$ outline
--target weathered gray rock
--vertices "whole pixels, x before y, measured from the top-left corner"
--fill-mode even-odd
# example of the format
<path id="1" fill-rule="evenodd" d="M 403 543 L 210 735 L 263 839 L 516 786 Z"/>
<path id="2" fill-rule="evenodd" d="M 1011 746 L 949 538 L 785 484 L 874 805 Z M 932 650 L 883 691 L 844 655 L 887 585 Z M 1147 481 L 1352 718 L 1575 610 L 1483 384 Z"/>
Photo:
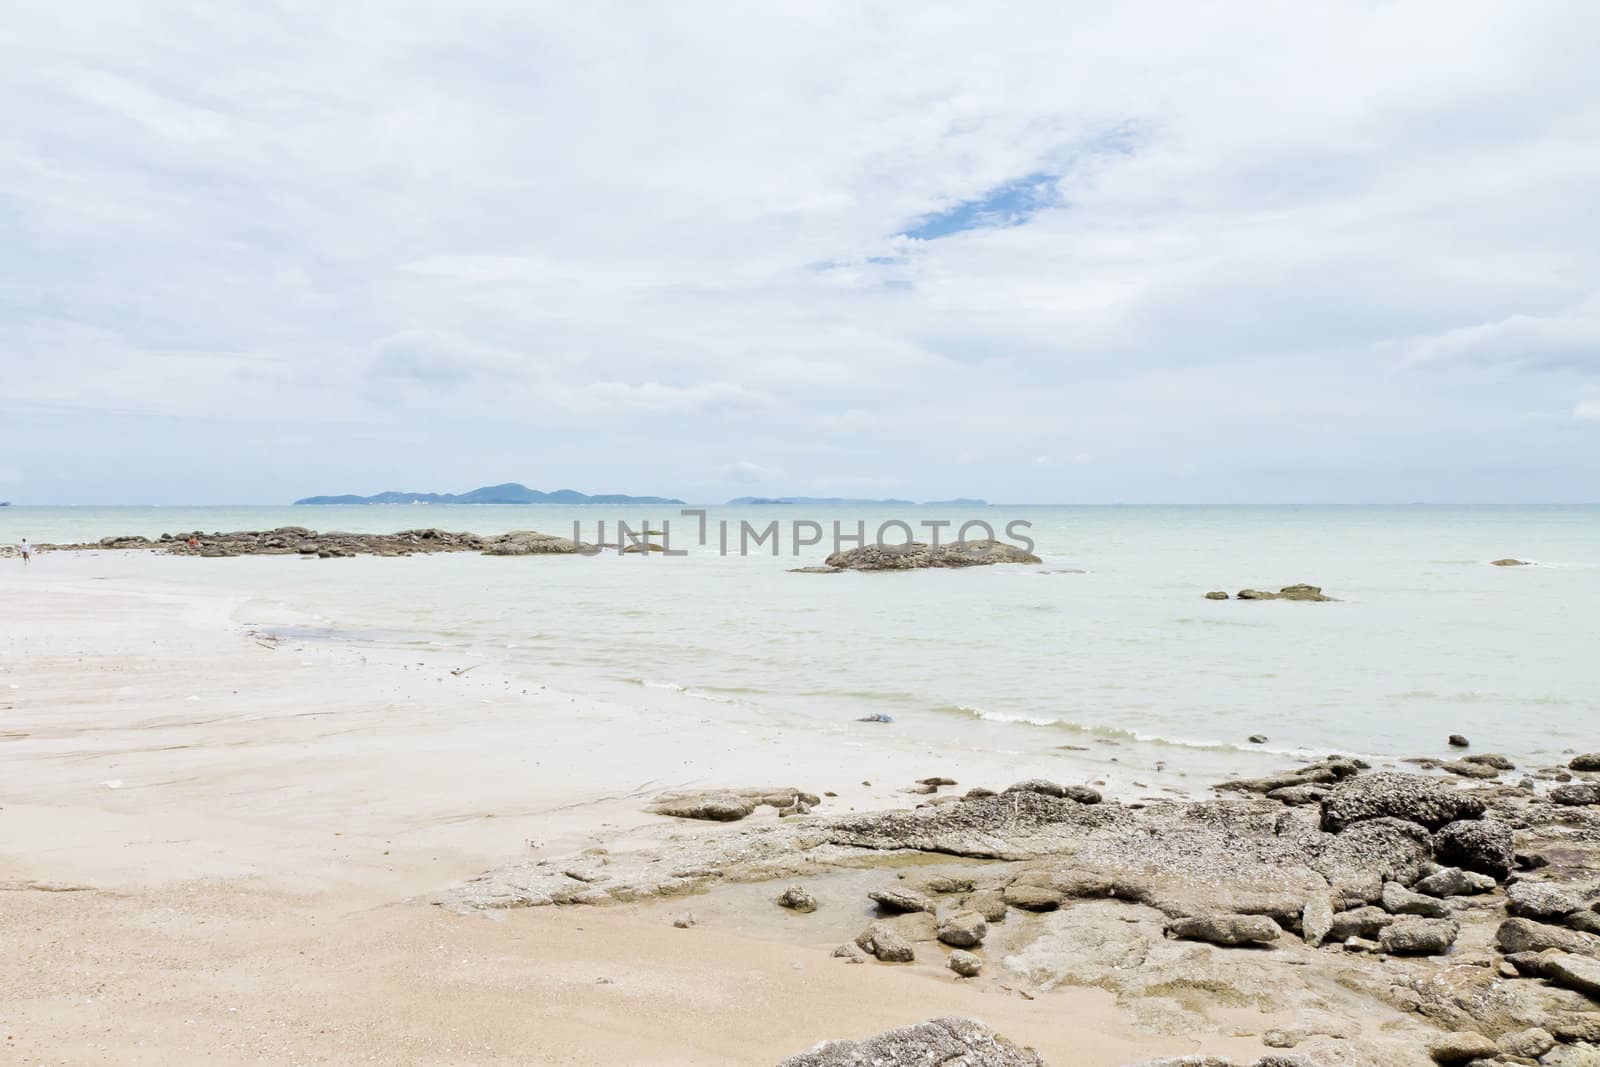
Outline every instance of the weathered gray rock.
<path id="1" fill-rule="evenodd" d="M 1423 878 L 1414 886 L 1418 892 L 1441 898 L 1455 896 L 1474 895 L 1492 891 L 1497 884 L 1494 878 L 1488 875 L 1464 870 L 1454 867 L 1447 867 Z"/>
<path id="2" fill-rule="evenodd" d="M 1396 917 L 1379 907 L 1365 906 L 1334 914 L 1326 939 L 1343 943 L 1353 937 L 1368 940 L 1375 940 L 1385 928 L 1397 921 Z"/>
<path id="3" fill-rule="evenodd" d="M 1051 911 L 1060 907 L 1065 895 L 1053 889 L 1041 886 L 1014 884 L 1006 887 L 1003 893 L 1003 903 L 1027 911 Z"/>
<path id="4" fill-rule="evenodd" d="M 869 892 L 868 897 L 884 911 L 895 913 L 928 912 L 934 911 L 934 906 L 928 898 L 911 890 L 899 887 L 891 886 Z"/>
<path id="5" fill-rule="evenodd" d="M 1569 761 L 1568 766 L 1571 770 L 1580 771 L 1600 771 L 1600 752 L 1592 752 L 1575 756 Z"/>
<path id="6" fill-rule="evenodd" d="M 994 540 L 976 540 L 941 545 L 936 548 L 921 542 L 906 544 L 871 544 L 858 548 L 833 553 L 825 559 L 826 566 L 842 570 L 873 571 L 892 571 L 931 568 L 956 568 L 1007 563 L 1039 564 L 1040 558 L 1014 545 Z"/>
<path id="7" fill-rule="evenodd" d="M 1552 803 L 1565 806 L 1590 806 L 1600 804 L 1600 782 L 1576 782 L 1556 786 L 1550 792 L 1549 796 Z"/>
<path id="8" fill-rule="evenodd" d="M 1322 802 L 1323 829 L 1336 832 L 1360 821 L 1387 816 L 1417 823 L 1432 831 L 1456 820 L 1480 818 L 1486 807 L 1481 799 L 1463 792 L 1446 780 L 1396 772 L 1376 772 L 1342 781 Z"/>
<path id="9" fill-rule="evenodd" d="M 1522 1030 L 1503 1034 L 1498 1038 L 1496 1043 L 1500 1052 L 1529 1059 L 1538 1059 L 1553 1049 L 1556 1043 L 1554 1036 L 1548 1031 L 1539 1027 L 1533 1027 Z"/>
<path id="10" fill-rule="evenodd" d="M 796 885 L 787 888 L 777 897 L 777 902 L 780 906 L 797 912 L 806 913 L 814 912 L 818 905 L 814 896 L 802 886 Z"/>
<path id="11" fill-rule="evenodd" d="M 843 958 L 847 963 L 858 964 L 864 963 L 868 957 L 868 953 L 854 942 L 846 942 L 835 948 L 831 954 L 834 958 Z"/>
<path id="12" fill-rule="evenodd" d="M 1560 921 L 1567 915 L 1585 907 L 1586 903 L 1580 896 L 1557 885 L 1530 881 L 1519 881 L 1507 887 L 1507 909 L 1513 915 L 1543 921 L 1553 920 Z"/>
<path id="13" fill-rule="evenodd" d="M 1356 775 L 1364 765 L 1357 760 L 1334 758 L 1322 762 L 1260 778 L 1235 780 L 1221 783 L 1215 787 L 1219 790 L 1269 794 L 1281 789 L 1311 785 L 1329 785 L 1340 780 Z"/>
<path id="14" fill-rule="evenodd" d="M 965 899 L 965 907 L 982 915 L 986 922 L 991 924 L 1003 922 L 1006 916 L 1007 907 L 1002 889 L 983 889 L 972 893 Z"/>
<path id="15" fill-rule="evenodd" d="M 1320 803 L 1327 796 L 1328 788 L 1320 785 L 1294 785 L 1274 789 L 1265 794 L 1268 798 L 1290 806 L 1307 806 Z"/>
<path id="16" fill-rule="evenodd" d="M 1588 956 L 1575 955 L 1555 950 L 1549 950 L 1541 954 L 1540 970 L 1543 975 L 1550 982 L 1581 993 L 1595 1000 L 1600 1000 L 1600 961 Z"/>
<path id="17" fill-rule="evenodd" d="M 1484 764 L 1467 760 L 1458 761 L 1443 761 L 1438 764 L 1439 768 L 1449 773 L 1462 777 L 1483 780 L 1498 778 L 1500 772 L 1497 768 Z"/>
<path id="18" fill-rule="evenodd" d="M 947 918 L 939 925 L 937 936 L 939 941 L 958 948 L 970 948 L 981 944 L 987 934 L 987 924 L 983 916 L 975 911 L 961 911 Z"/>
<path id="19" fill-rule="evenodd" d="M 1086 804 L 1096 804 L 1101 802 L 1102 796 L 1099 792 L 1091 787 L 1078 785 L 1065 785 L 1042 779 L 1031 779 L 1012 784 L 1004 790 L 1005 794 L 1028 792 L 1067 799 Z"/>
<path id="20" fill-rule="evenodd" d="M 1242 600 L 1279 600 L 1325 602 L 1335 599 L 1324 595 L 1321 587 L 1301 583 L 1282 587 L 1277 593 L 1251 589 L 1242 589 L 1235 595 Z"/>
<path id="21" fill-rule="evenodd" d="M 1499 567 L 1517 567 L 1529 565 L 1528 562 L 1513 558 L 1503 558 L 1491 561 L 1491 565 Z"/>
<path id="22" fill-rule="evenodd" d="M 1264 915 L 1232 914 L 1214 914 L 1173 919 L 1166 924 L 1167 935 L 1180 939 L 1204 941 L 1223 946 L 1237 946 L 1269 943 L 1278 939 L 1282 932 L 1277 922 Z"/>
<path id="23" fill-rule="evenodd" d="M 1464 756 L 1462 762 L 1480 764 L 1503 771 L 1516 770 L 1515 764 L 1509 758 L 1497 753 L 1483 753 Z"/>
<path id="24" fill-rule="evenodd" d="M 1460 931 L 1459 925 L 1451 920 L 1405 917 L 1384 928 L 1380 933 L 1378 939 L 1385 952 L 1396 955 L 1439 955 L 1447 952 L 1454 943 Z"/>
<path id="25" fill-rule="evenodd" d="M 976 977 L 982 972 L 983 962 L 981 958 L 970 952 L 961 949 L 951 953 L 947 962 L 948 967 L 958 975 L 965 978 Z"/>
<path id="26" fill-rule="evenodd" d="M 1224 591 L 1210 591 L 1205 594 L 1205 599 L 1212 600 L 1225 600 L 1229 599 L 1229 594 Z"/>
<path id="27" fill-rule="evenodd" d="M 1044 1062 L 1033 1050 L 1019 1047 L 980 1023 L 968 1019 L 946 1017 L 895 1030 L 861 1041 L 829 1041 L 781 1062 L 777 1067 L 1044 1067 Z"/>
<path id="28" fill-rule="evenodd" d="M 1600 953 L 1600 939 L 1583 933 L 1515 916 L 1500 923 L 1495 936 L 1496 947 L 1504 954 L 1539 953 L 1552 949 L 1568 953 L 1594 956 Z"/>
<path id="29" fill-rule="evenodd" d="M 883 962 L 912 962 L 915 958 L 914 948 L 911 942 L 887 923 L 875 922 L 856 938 L 856 944 L 861 948 Z"/>
<path id="30" fill-rule="evenodd" d="M 1430 1056 L 1439 1064 L 1464 1064 L 1477 1059 L 1492 1059 L 1498 1055 L 1500 1050 L 1495 1041 L 1479 1033 L 1462 1031 L 1447 1034 L 1431 1043 L 1429 1047 Z"/>
<path id="31" fill-rule="evenodd" d="M 1319 946 L 1330 933 L 1335 918 L 1331 896 L 1325 893 L 1317 893 L 1308 898 L 1302 909 L 1301 918 L 1301 931 L 1304 942 L 1313 947 Z"/>
<path id="32" fill-rule="evenodd" d="M 755 800 L 726 793 L 707 793 L 659 799 L 650 809 L 653 813 L 672 817 L 727 822 L 742 819 L 751 814 L 757 806 Z"/>
<path id="33" fill-rule="evenodd" d="M 1452 822 L 1442 828 L 1434 838 L 1435 856 L 1440 864 L 1455 866 L 1504 879 L 1513 868 L 1515 861 L 1514 833 L 1510 827 L 1500 821 L 1474 818 Z"/>
<path id="34" fill-rule="evenodd" d="M 1451 910 L 1439 899 L 1413 892 L 1396 882 L 1388 882 L 1384 884 L 1380 901 L 1383 908 L 1392 914 L 1420 916 L 1431 918 L 1448 918 Z"/>

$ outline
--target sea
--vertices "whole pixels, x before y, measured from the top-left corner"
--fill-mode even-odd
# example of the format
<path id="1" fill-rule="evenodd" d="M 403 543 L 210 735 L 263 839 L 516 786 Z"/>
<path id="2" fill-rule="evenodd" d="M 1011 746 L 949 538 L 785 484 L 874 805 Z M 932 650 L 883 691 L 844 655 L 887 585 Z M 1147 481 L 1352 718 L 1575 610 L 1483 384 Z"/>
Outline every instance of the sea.
<path id="1" fill-rule="evenodd" d="M 673 553 L 499 558 L 465 554 L 319 560 L 294 557 L 189 558 L 139 553 L 42 556 L 32 565 L 40 583 L 57 567 L 77 577 L 224 592 L 243 599 L 239 622 L 267 620 L 322 639 L 444 649 L 608 693 L 675 693 L 680 706 L 835 723 L 882 715 L 894 730 L 921 732 L 943 744 L 1020 752 L 1123 742 L 1172 752 L 1444 756 L 1450 733 L 1519 760 L 1549 760 L 1600 748 L 1600 506 L 1498 507 L 749 506 L 704 508 L 702 517 L 671 506 L 368 506 L 269 507 L 11 507 L 0 509 L 0 543 L 94 541 L 106 536 L 291 527 L 372 533 L 427 527 L 489 534 L 524 529 L 617 543 L 617 525 L 663 531 Z M 903 522 L 925 541 L 935 529 L 946 542 L 967 521 L 1030 540 L 1042 563 L 888 573 L 802 574 L 791 568 L 820 563 L 833 546 L 833 531 L 903 541 Z M 1207 590 L 1272 589 L 1301 582 L 1321 586 L 1334 602 L 1206 600 Z M 1491 566 L 1505 556 L 1531 566 Z"/>

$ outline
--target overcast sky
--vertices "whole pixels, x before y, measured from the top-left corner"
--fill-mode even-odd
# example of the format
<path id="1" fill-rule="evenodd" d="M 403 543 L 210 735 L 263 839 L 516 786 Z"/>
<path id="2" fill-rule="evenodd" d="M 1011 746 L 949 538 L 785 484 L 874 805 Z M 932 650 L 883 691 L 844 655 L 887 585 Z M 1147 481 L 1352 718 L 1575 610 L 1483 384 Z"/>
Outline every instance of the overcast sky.
<path id="1" fill-rule="evenodd" d="M 1600 20 L 1592 3 L 719 3 L 114 3 L 11 0 L 0 26 L 0 497 L 28 503 L 271 503 L 313 493 L 467 489 L 496 481 L 718 501 L 735 495 L 980 496 L 1007 502 L 1238 502 L 1595 501 L 1600 498 Z"/>

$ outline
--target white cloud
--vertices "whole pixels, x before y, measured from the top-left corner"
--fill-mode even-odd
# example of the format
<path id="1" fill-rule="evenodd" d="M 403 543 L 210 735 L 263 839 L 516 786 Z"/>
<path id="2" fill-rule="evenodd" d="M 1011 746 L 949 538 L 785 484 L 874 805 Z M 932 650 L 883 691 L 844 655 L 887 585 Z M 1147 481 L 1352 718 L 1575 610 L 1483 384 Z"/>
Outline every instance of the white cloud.
<path id="1" fill-rule="evenodd" d="M 781 478 L 781 471 L 770 469 L 748 461 L 738 461 L 722 467 L 722 476 L 724 480 L 738 484 L 749 485 L 765 481 L 769 482 Z"/>
<path id="2" fill-rule="evenodd" d="M 0 67 L 0 359 L 7 417 L 29 419 L 14 461 L 34 489 L 76 500 L 182 498 L 209 476 L 250 499 L 305 495 L 265 443 L 287 440 L 318 459 L 319 490 L 440 478 L 461 486 L 510 468 L 577 486 L 715 497 L 728 453 L 757 456 L 799 488 L 867 468 L 908 495 L 1040 499 L 1070 470 L 1073 499 L 1430 499 L 1590 492 L 1600 459 L 1551 433 L 1585 433 L 1600 342 L 1600 224 L 1591 208 L 1600 173 L 1600 83 L 1587 52 L 1600 12 L 1558 3 L 1451 7 L 1411 0 L 1326 11 L 1252 4 L 1017 5 L 1003 18 L 966 4 L 874 11 L 841 1 L 674 10 L 473 0 L 462 7 L 211 7 L 203 17 L 168 6 L 19 5 L 0 33 L 19 61 Z M 1016 188 L 1047 191 L 1024 211 L 988 210 L 994 224 L 923 241 L 904 236 L 933 215 L 953 219 Z M 959 456 L 979 457 L 955 486 L 947 471 Z M 172 445 L 205 424 L 205 450 Z M 1299 466 L 1326 472 L 1313 481 L 1274 473 Z"/>

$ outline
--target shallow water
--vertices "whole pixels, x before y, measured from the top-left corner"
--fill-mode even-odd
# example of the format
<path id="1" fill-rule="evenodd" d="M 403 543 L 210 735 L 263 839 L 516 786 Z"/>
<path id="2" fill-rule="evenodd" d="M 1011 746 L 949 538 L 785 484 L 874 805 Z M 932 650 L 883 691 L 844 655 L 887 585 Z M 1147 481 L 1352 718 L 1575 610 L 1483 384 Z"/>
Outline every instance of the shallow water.
<path id="1" fill-rule="evenodd" d="M 1479 749 L 1547 759 L 1573 748 L 1600 749 L 1600 670 L 1593 648 L 1600 625 L 1600 508 L 1079 508 L 881 509 L 711 508 L 709 545 L 692 544 L 695 521 L 670 508 L 398 507 L 0 509 L 0 542 L 92 540 L 111 534 L 299 526 L 372 532 L 427 526 L 487 533 L 530 528 L 595 540 L 598 519 L 654 528 L 669 520 L 680 557 L 498 558 L 458 555 L 304 561 L 284 556 L 218 560 L 97 556 L 100 577 L 136 576 L 243 592 L 313 625 L 456 644 L 479 653 L 613 686 L 660 687 L 740 706 L 841 720 L 880 712 L 951 739 L 1020 752 L 1118 737 L 1230 752 L 1261 732 L 1275 751 L 1439 754 L 1449 733 L 1467 733 Z M 714 523 L 793 521 L 858 523 L 937 518 L 1027 522 L 1044 564 L 888 574 L 792 575 L 786 568 L 820 561 L 828 545 L 778 555 L 719 555 Z M 1323 586 L 1339 603 L 1205 601 L 1207 589 L 1274 588 L 1300 580 Z M 1486 562 L 1506 555 L 1537 561 L 1535 567 L 1495 568 Z"/>

